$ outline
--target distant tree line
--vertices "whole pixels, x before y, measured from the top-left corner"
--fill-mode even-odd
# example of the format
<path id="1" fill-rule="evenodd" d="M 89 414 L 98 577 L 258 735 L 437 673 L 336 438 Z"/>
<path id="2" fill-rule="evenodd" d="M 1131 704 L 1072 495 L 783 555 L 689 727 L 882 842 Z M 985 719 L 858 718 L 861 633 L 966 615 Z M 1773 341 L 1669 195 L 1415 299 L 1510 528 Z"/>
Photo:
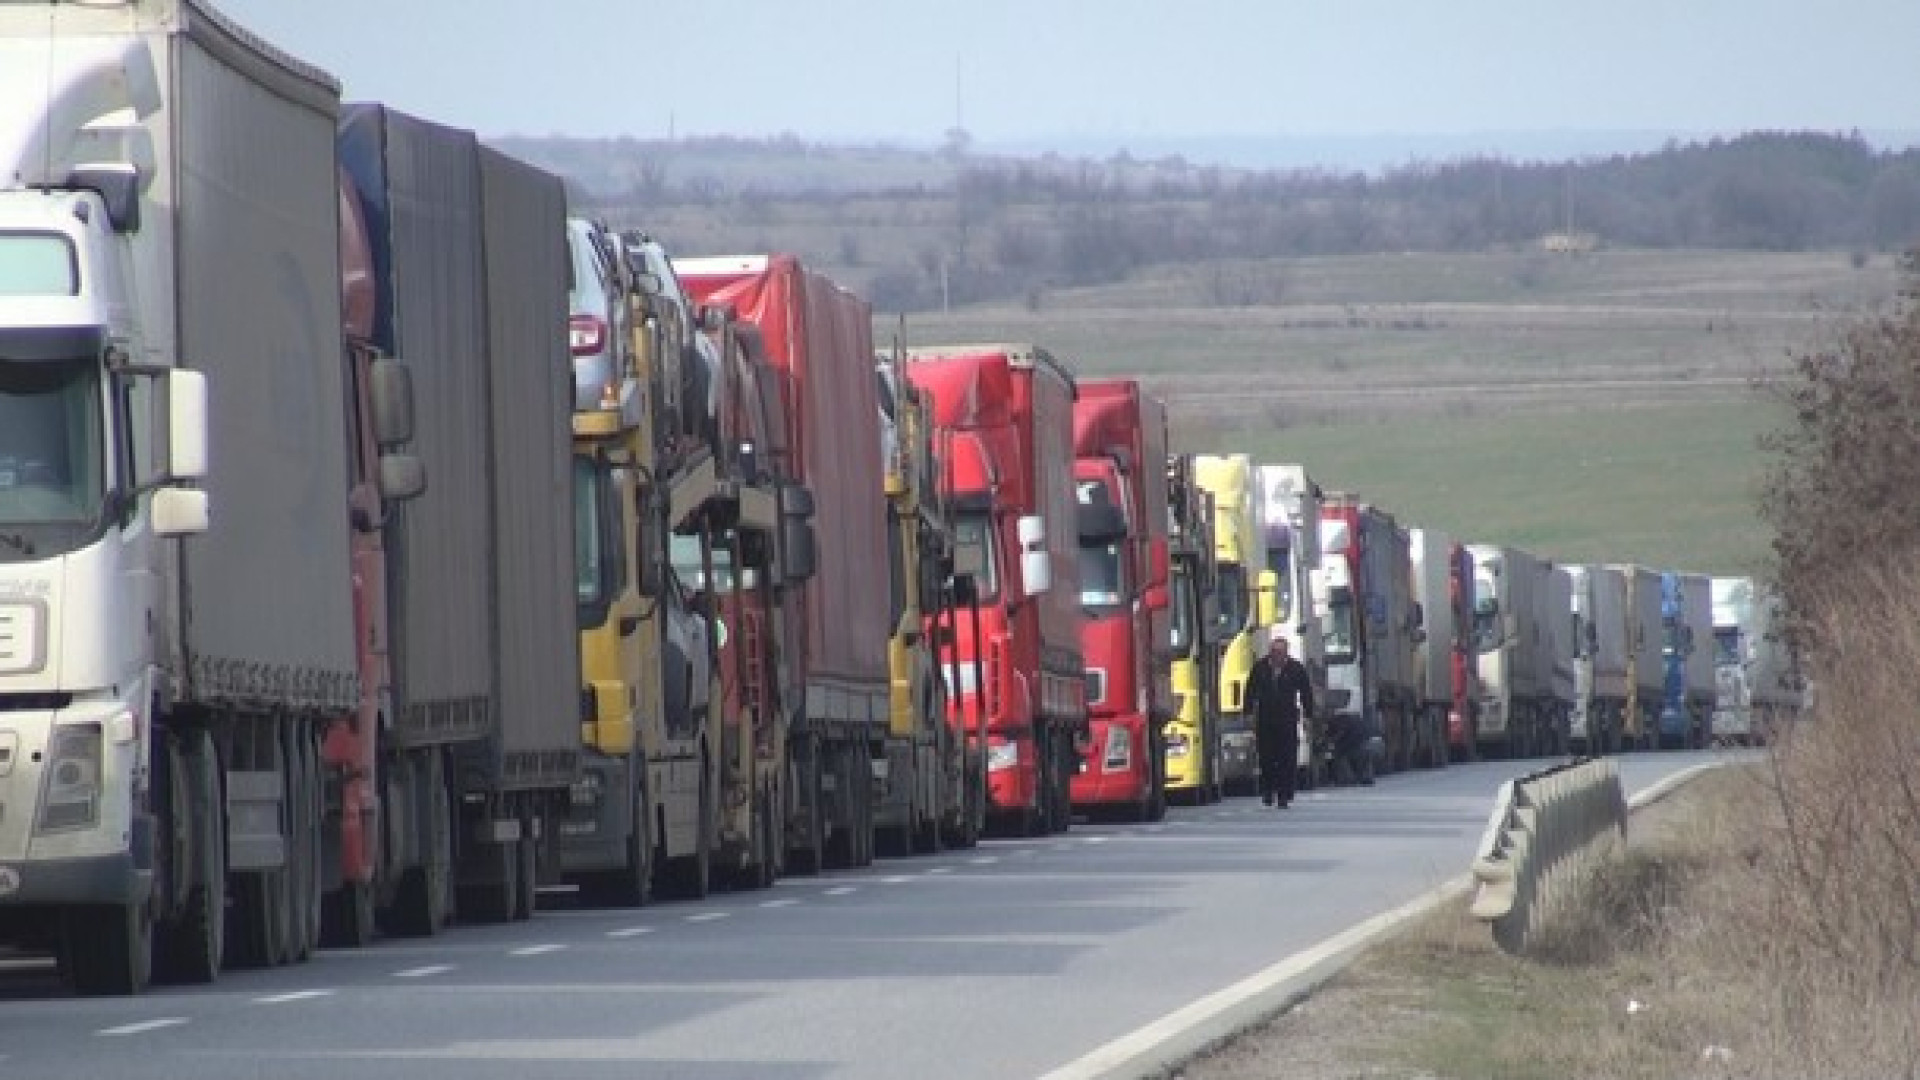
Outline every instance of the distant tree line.
<path id="1" fill-rule="evenodd" d="M 897 159 L 913 153 L 872 148 L 834 151 L 787 137 L 775 141 L 711 140 L 703 169 L 678 177 L 660 143 L 566 143 L 533 155 L 582 179 L 575 193 L 584 202 L 644 214 L 647 207 L 697 204 L 755 222 L 771 220 L 777 203 L 809 205 L 828 222 L 845 210 L 843 250 L 874 253 L 885 249 L 851 235 L 874 226 L 858 205 L 880 200 L 922 205 L 946 220 L 951 239 L 938 250 L 874 261 L 870 288 L 877 307 L 898 310 L 1024 295 L 1037 305 L 1048 288 L 1112 282 L 1149 265 L 1220 260 L 1260 260 L 1397 251 L 1467 251 L 1538 244 L 1550 234 L 1573 233 L 1616 247 L 1898 251 L 1920 240 L 1920 151 L 1877 151 L 1856 133 L 1756 132 L 1729 139 L 1669 145 L 1658 151 L 1560 163 L 1525 163 L 1490 157 L 1411 163 L 1373 175 L 1322 169 L 1261 171 L 1193 165 L 1177 157 L 1142 162 L 1122 151 L 1104 161 L 1046 158 L 1006 160 L 973 157 L 955 137 L 939 151 L 917 155 L 925 169 L 901 169 Z M 782 189 L 769 185 L 764 168 L 733 184 L 725 161 L 755 154 L 789 154 L 801 179 Z M 1277 303 L 1280 287 L 1235 283 L 1220 303 Z M 860 191 L 856 179 L 865 170 L 890 177 Z"/>

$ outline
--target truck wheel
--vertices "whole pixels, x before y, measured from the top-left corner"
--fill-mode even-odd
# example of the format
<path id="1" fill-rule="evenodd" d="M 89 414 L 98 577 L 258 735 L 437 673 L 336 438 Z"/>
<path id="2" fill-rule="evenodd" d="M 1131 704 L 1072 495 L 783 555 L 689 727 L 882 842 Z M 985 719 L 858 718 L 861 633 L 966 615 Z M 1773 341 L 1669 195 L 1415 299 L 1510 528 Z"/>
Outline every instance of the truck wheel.
<path id="1" fill-rule="evenodd" d="M 343 882 L 340 888 L 326 894 L 323 901 L 321 942 L 327 948 L 363 948 L 372 942 L 375 926 L 373 889 L 368 882 Z"/>
<path id="2" fill-rule="evenodd" d="M 855 823 L 856 865 L 860 867 L 872 866 L 876 855 L 876 839 L 874 797 L 874 783 L 870 753 L 861 743 L 849 748 L 851 774 L 855 777 L 855 788 L 858 794 L 854 812 Z"/>
<path id="3" fill-rule="evenodd" d="M 234 966 L 240 968 L 268 968 L 280 963 L 282 946 L 288 941 L 285 923 L 288 892 L 284 884 L 284 871 L 241 873 L 233 883 L 232 903 L 227 912 L 227 934 L 231 943 L 229 958 Z"/>
<path id="4" fill-rule="evenodd" d="M 458 891 L 457 911 L 461 921 L 472 923 L 500 923 L 511 921 L 516 911 L 520 893 L 519 873 L 521 862 L 519 851 L 520 841 L 516 840 L 510 843 L 487 841 L 475 861 L 479 863 L 481 871 L 478 880 L 462 883 Z"/>
<path id="5" fill-rule="evenodd" d="M 87 906 L 69 912 L 65 918 L 63 952 L 66 971 L 76 993 L 87 996 L 126 996 L 140 993 L 150 982 L 152 966 L 153 927 L 150 912 L 145 904 Z"/>
<path id="6" fill-rule="evenodd" d="M 191 835 L 195 879 L 178 914 L 157 930 L 156 957 L 159 973 L 166 982 L 202 984 L 214 982 L 225 962 L 225 925 L 226 867 L 222 799 L 217 754 L 210 735 L 202 731 L 190 735 L 179 759 L 186 773 L 188 798 L 175 812 L 184 816 Z"/>
<path id="7" fill-rule="evenodd" d="M 674 859 L 667 865 L 668 879 L 666 884 L 670 893 L 677 898 L 694 900 L 703 899 L 709 895 L 712 883 L 711 852 L 715 813 L 711 785 L 703 764 L 697 823 L 697 838 L 695 854 Z"/>
<path id="8" fill-rule="evenodd" d="M 643 780 L 636 785 L 631 807 L 631 825 L 626 844 L 626 865 L 623 870 L 610 875 L 603 890 L 606 902 L 619 907 L 643 907 L 652 900 L 654 871 L 654 847 L 652 804 Z"/>
<path id="9" fill-rule="evenodd" d="M 801 813 L 807 817 L 806 838 L 802 841 L 807 847 L 787 846 L 785 861 L 788 872 L 798 876 L 813 876 L 820 873 L 824 865 L 823 849 L 824 817 L 821 786 L 821 773 L 817 743 L 810 745 L 806 758 L 805 775 L 801 777 L 798 795 L 801 805 Z"/>
<path id="10" fill-rule="evenodd" d="M 293 830 L 289 867 L 292 962 L 306 962 L 318 946 L 322 897 L 320 858 L 322 815 L 316 750 L 305 727 L 293 731 L 288 766 L 293 799 L 291 819 Z"/>
<path id="11" fill-rule="evenodd" d="M 452 839 L 451 814 L 443 769 L 438 752 L 423 754 L 424 766 L 411 771 L 411 782 L 417 785 L 415 802 L 424 801 L 426 836 L 422 838 L 423 864 L 409 868 L 402 873 L 394 904 L 383 916 L 383 925 L 396 936 L 421 937 L 436 935 L 446 922 L 451 908 L 449 891 L 452 875 Z"/>
<path id="12" fill-rule="evenodd" d="M 535 830 L 537 815 L 529 814 L 522 820 L 522 834 L 518 846 L 519 868 L 519 892 L 514 913 L 514 921 L 528 921 L 536 913 L 538 905 L 540 837 L 545 835 L 545 830 Z"/>
<path id="13" fill-rule="evenodd" d="M 754 819 L 754 861 L 749 873 L 748 888 L 757 889 L 771 888 L 777 878 L 781 844 L 778 834 L 778 816 L 772 791 L 761 791 L 758 797 Z"/>

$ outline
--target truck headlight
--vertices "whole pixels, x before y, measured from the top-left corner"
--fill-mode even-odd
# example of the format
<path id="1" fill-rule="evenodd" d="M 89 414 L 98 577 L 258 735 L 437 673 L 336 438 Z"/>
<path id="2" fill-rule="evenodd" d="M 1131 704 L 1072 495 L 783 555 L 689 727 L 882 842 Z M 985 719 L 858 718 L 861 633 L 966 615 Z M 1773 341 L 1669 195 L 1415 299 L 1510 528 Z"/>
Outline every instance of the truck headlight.
<path id="1" fill-rule="evenodd" d="M 574 808 L 596 808 L 602 801 L 602 780 L 599 774 L 594 772 L 586 772 L 570 786 L 570 802 Z"/>
<path id="2" fill-rule="evenodd" d="M 1125 770 L 1130 764 L 1131 756 L 1131 741 L 1129 732 L 1118 724 L 1108 727 L 1103 763 L 1105 771 Z"/>
<path id="3" fill-rule="evenodd" d="M 1017 767 L 1020 758 L 1019 743 L 1011 740 L 990 745 L 988 752 L 988 771 L 1002 771 Z"/>
<path id="4" fill-rule="evenodd" d="M 98 821 L 102 757 L 102 732 L 98 723 L 56 727 L 50 740 L 42 801 L 37 831 L 46 833 L 91 827 Z"/>

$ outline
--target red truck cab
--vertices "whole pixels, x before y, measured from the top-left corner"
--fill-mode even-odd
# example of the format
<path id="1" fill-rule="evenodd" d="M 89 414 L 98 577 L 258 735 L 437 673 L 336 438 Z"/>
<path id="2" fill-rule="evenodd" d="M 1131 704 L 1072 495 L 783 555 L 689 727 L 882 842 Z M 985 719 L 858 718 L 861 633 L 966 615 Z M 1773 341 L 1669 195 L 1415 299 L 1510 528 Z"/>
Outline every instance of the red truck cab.
<path id="1" fill-rule="evenodd" d="M 1165 814 L 1163 722 L 1171 716 L 1171 694 L 1162 673 L 1170 656 L 1165 406 L 1145 396 L 1134 379 L 1081 382 L 1074 411 L 1076 500 L 1085 683 L 1090 733 L 1071 787 L 1073 808 L 1093 814 L 1117 813 L 1133 820 L 1156 819 Z"/>
<path id="2" fill-rule="evenodd" d="M 972 577 L 977 604 L 953 618 L 960 677 L 949 698 L 953 717 L 973 716 L 977 701 L 988 719 L 989 828 L 1027 835 L 1067 829 L 1071 820 L 1071 784 L 1086 723 L 1072 446 L 1075 385 L 1072 375 L 1046 352 L 1031 346 L 978 345 L 910 349 L 907 376 L 932 398 L 945 483 L 955 524 L 955 573 Z"/>

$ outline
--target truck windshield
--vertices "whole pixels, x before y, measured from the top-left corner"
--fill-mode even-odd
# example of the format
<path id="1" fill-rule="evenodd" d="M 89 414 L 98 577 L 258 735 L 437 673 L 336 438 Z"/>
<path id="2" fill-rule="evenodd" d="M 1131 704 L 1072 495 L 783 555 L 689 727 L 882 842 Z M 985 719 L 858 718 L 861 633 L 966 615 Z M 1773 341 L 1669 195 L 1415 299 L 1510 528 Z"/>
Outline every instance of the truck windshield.
<path id="1" fill-rule="evenodd" d="M 1225 636 L 1238 634 L 1248 626 L 1250 611 L 1245 568 L 1237 563 L 1220 563 L 1216 580 L 1216 595 L 1218 606 L 1218 624 Z"/>
<path id="2" fill-rule="evenodd" d="M 103 418 L 105 403 L 98 360 L 90 357 L 68 361 L 13 363 L 0 359 L 0 529 L 34 528 L 28 547 L 74 543 L 91 532 L 98 520 L 104 499 Z M 20 546 L 0 546 L 0 557 Z"/>
<path id="3" fill-rule="evenodd" d="M 676 576 L 689 592 L 700 593 L 708 592 L 700 537 L 676 535 L 671 539 L 671 559 Z M 735 588 L 730 548 L 722 537 L 712 549 L 711 562 L 718 593 L 731 593 Z"/>
<path id="4" fill-rule="evenodd" d="M 1170 624 L 1171 648 L 1175 656 L 1184 657 L 1191 655 L 1197 621 L 1195 591 L 1190 571 L 1184 563 L 1178 563 L 1171 572 Z"/>
<path id="5" fill-rule="evenodd" d="M 1714 634 L 1715 640 L 1715 662 L 1717 666 L 1739 666 L 1743 661 L 1740 649 L 1740 631 L 1738 627 L 1717 627 Z"/>
<path id="6" fill-rule="evenodd" d="M 1124 556 L 1125 550 L 1121 542 L 1101 544 L 1080 544 L 1079 551 L 1080 600 L 1082 607 L 1096 614 L 1109 614 L 1125 605 L 1129 589 L 1125 573 Z"/>
<path id="7" fill-rule="evenodd" d="M 1327 663 L 1352 663 L 1355 657 L 1354 608 L 1351 590 L 1344 587 L 1335 587 L 1329 591 L 1328 606 L 1323 625 L 1323 642 Z"/>
<path id="8" fill-rule="evenodd" d="M 1492 582 L 1485 579 L 1477 579 L 1476 590 L 1479 594 L 1475 607 L 1473 624 L 1475 649 L 1481 654 L 1496 651 L 1500 645 L 1500 628 Z"/>
<path id="9" fill-rule="evenodd" d="M 0 296 L 70 296 L 79 294 L 79 275 L 73 245 L 66 237 L 51 233 L 21 232 L 17 233 L 0 233 Z"/>
<path id="10" fill-rule="evenodd" d="M 954 528 L 955 574 L 973 575 L 977 595 L 983 602 L 998 596 L 998 576 L 991 521 L 986 513 L 964 513 L 956 519 Z"/>
<path id="11" fill-rule="evenodd" d="M 1293 605 L 1293 588 L 1290 553 L 1289 547 L 1268 547 L 1267 552 L 1267 569 L 1276 574 L 1277 584 L 1274 598 L 1275 606 L 1275 621 L 1294 622 Z"/>

